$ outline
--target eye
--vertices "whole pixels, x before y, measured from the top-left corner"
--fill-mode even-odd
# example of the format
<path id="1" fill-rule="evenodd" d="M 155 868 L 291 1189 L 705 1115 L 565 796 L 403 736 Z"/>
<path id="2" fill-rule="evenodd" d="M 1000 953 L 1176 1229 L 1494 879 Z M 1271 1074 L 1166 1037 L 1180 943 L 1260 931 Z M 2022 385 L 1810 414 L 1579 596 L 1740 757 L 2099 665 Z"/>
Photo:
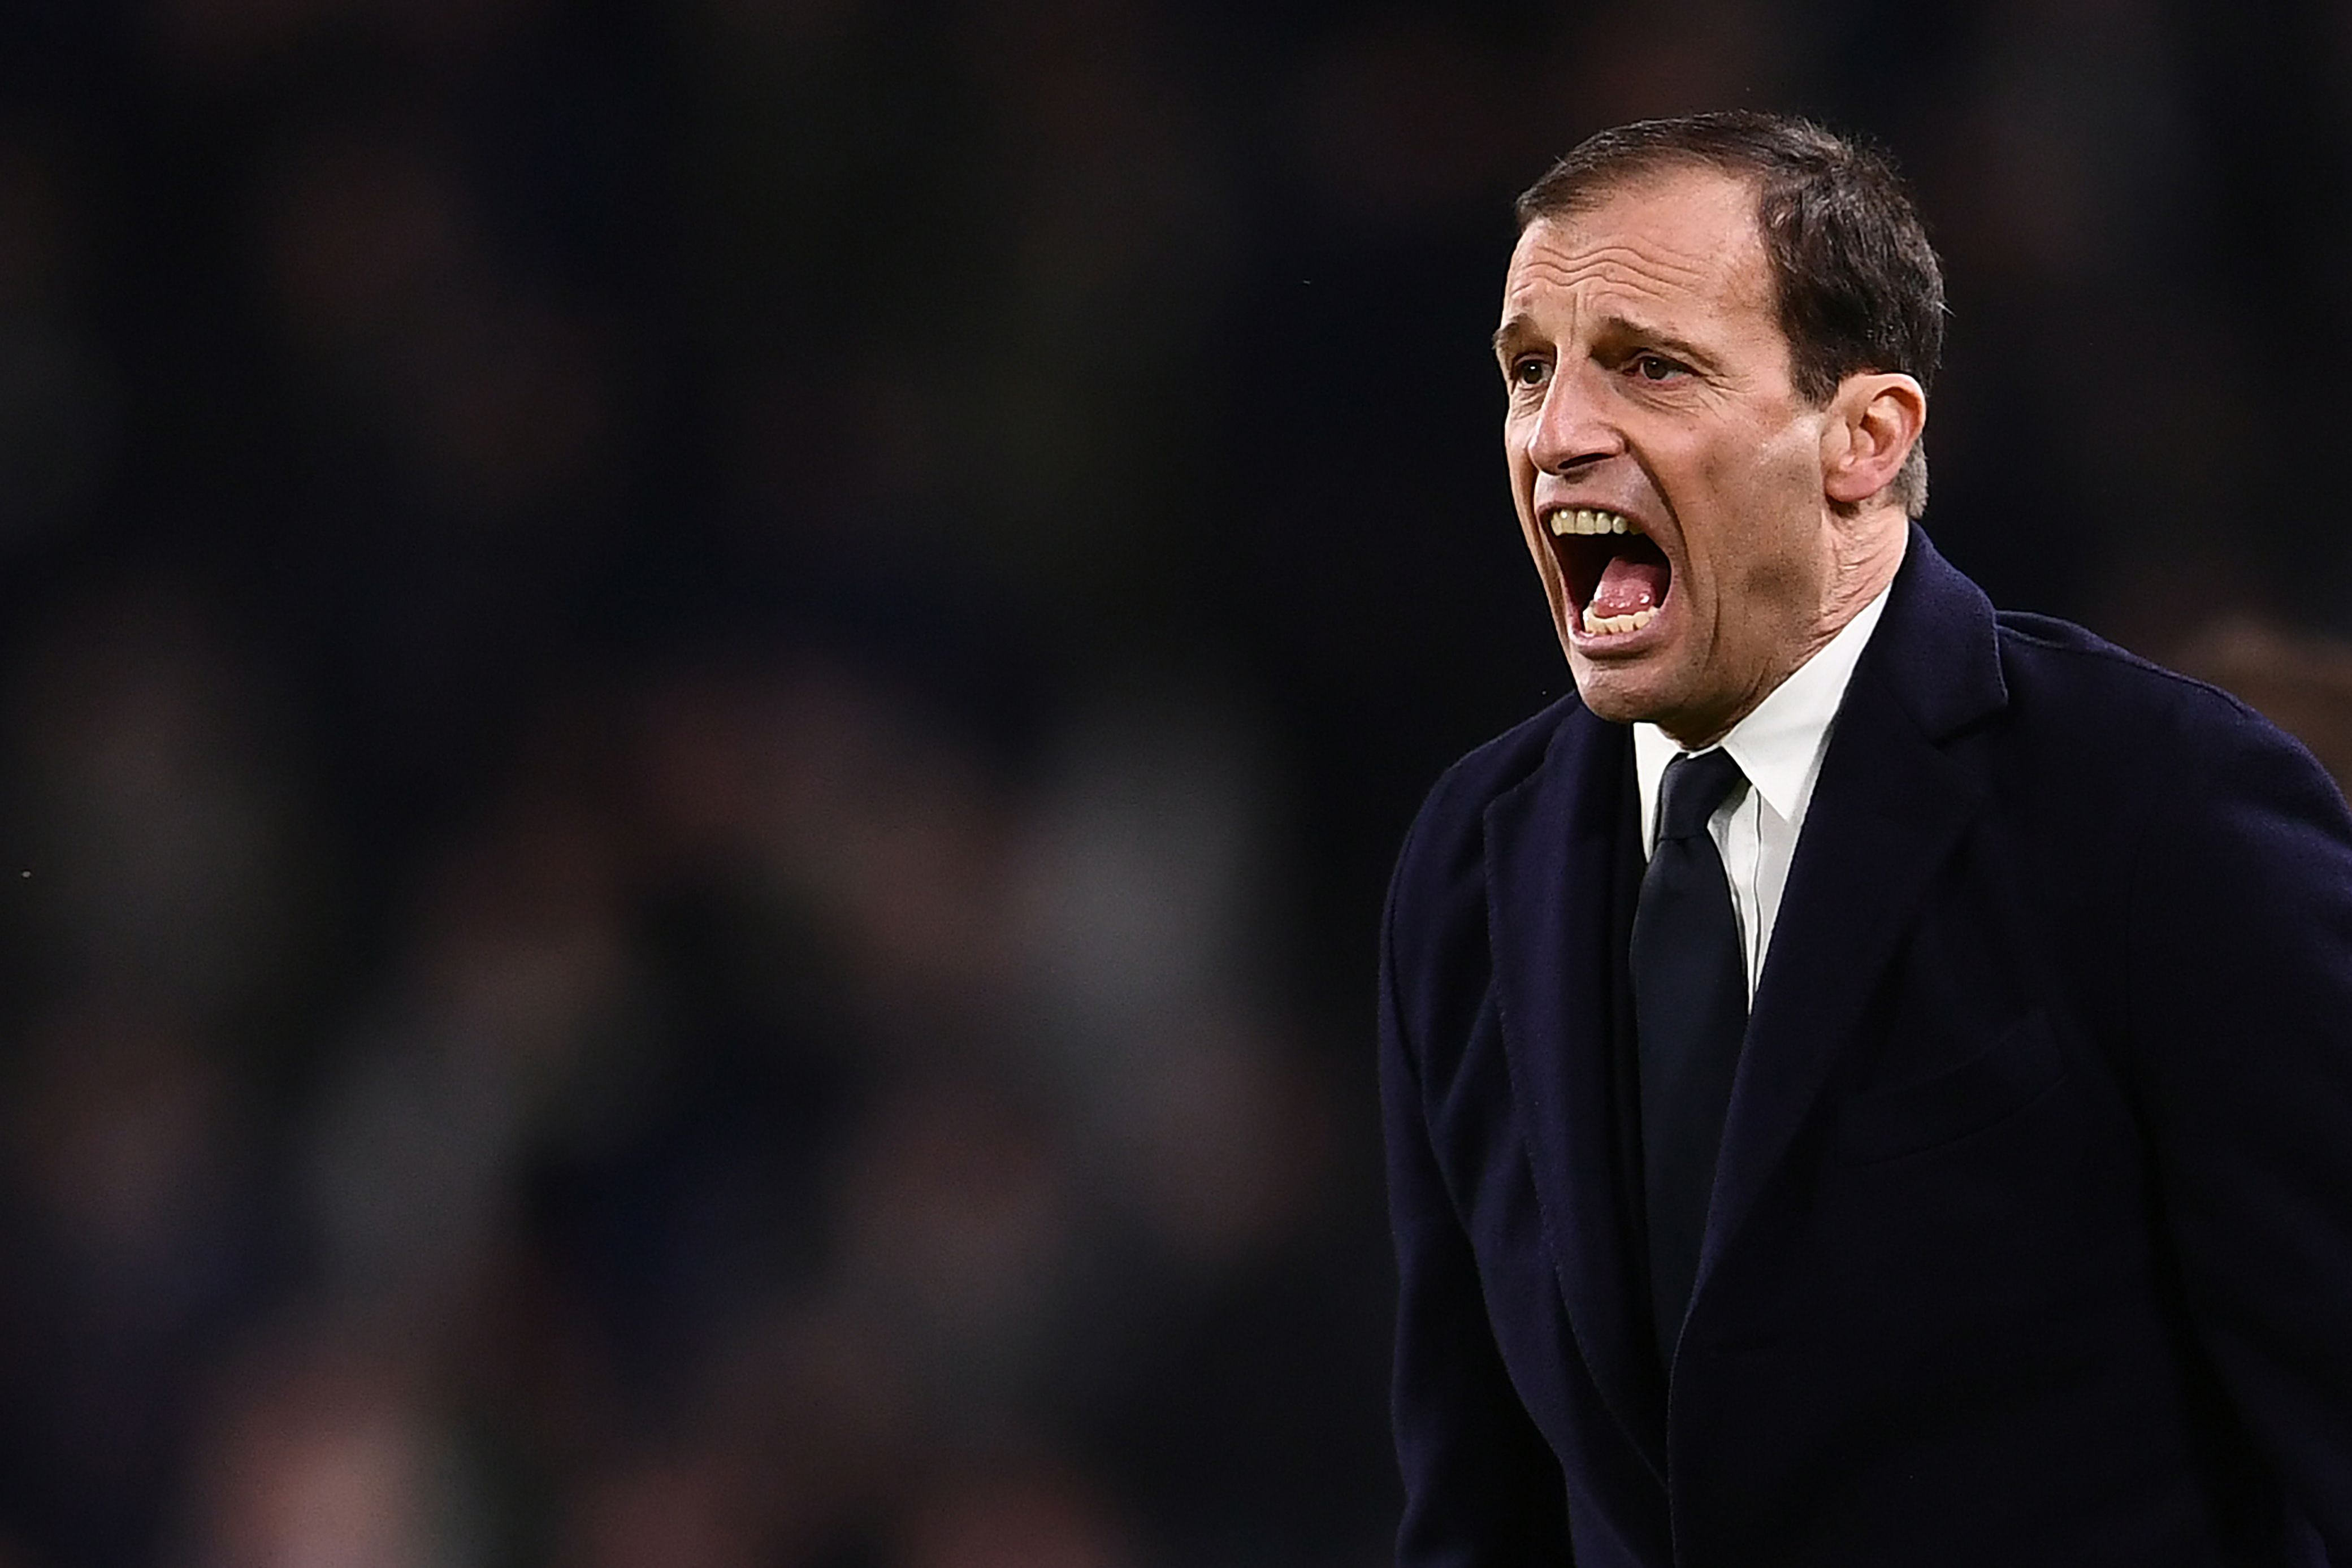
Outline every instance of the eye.
<path id="1" fill-rule="evenodd" d="M 1514 385 L 1531 388 L 1541 384 L 1549 370 L 1548 363 L 1538 356 L 1526 356 L 1513 362 L 1509 367 L 1508 375 Z"/>
<path id="2" fill-rule="evenodd" d="M 1641 379 L 1654 383 L 1662 383 L 1688 373 L 1690 367 L 1657 353 L 1645 351 L 1633 355 L 1626 362 L 1626 368 Z"/>

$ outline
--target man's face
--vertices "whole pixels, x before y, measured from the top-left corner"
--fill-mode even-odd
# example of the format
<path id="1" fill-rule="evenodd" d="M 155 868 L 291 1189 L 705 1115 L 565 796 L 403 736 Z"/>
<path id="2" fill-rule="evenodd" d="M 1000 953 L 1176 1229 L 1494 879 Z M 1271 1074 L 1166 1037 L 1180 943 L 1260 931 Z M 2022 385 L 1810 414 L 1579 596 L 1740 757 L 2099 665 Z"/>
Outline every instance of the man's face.
<path id="1" fill-rule="evenodd" d="M 1838 538 L 1823 489 L 1824 413 L 1796 393 L 1749 184 L 1709 169 L 1672 169 L 1616 188 L 1583 215 L 1530 224 L 1510 260 L 1496 350 L 1509 395 L 1505 437 L 1517 509 L 1576 683 L 1587 706 L 1607 720 L 1656 721 L 1686 745 L 1714 741 L 1826 640 Z"/>

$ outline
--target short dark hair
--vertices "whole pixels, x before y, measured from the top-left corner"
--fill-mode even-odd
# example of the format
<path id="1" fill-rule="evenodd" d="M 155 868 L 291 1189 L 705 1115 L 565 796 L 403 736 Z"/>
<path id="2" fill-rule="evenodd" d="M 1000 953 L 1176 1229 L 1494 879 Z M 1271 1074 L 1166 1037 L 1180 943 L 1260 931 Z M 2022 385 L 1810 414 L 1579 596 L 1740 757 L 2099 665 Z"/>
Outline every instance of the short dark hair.
<path id="1" fill-rule="evenodd" d="M 1886 154 L 1801 118 L 1747 110 L 1726 110 L 1633 123 L 1597 132 L 1559 160 L 1516 204 L 1521 230 L 1539 219 L 1576 216 L 1630 183 L 1680 166 L 1711 167 L 1756 184 L 1758 221 L 1774 282 L 1779 321 L 1790 348 L 1795 388 L 1815 405 L 1826 402 L 1845 375 L 1863 371 L 1903 373 L 1929 386 L 1940 361 L 1946 310 L 1942 270 L 1913 202 Z M 1926 508 L 1927 479 L 1925 450 L 1916 445 L 1893 486 L 1909 515 L 1917 517 Z"/>

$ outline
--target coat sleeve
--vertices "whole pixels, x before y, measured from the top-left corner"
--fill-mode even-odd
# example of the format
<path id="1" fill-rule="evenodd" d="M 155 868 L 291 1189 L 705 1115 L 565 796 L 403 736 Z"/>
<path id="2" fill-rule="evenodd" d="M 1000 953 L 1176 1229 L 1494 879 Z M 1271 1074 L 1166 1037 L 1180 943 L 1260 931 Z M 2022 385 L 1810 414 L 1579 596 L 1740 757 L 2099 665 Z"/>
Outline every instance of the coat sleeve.
<path id="1" fill-rule="evenodd" d="M 2272 1459 L 2293 1502 L 2324 1538 L 2335 1562 L 2352 1564 L 2352 824 L 2340 795 L 2307 752 L 2233 703 L 2215 733 L 2199 737 L 2202 776 L 2172 790 L 2140 845 L 2127 920 L 2129 1047 L 2170 1238 L 2196 1330 L 2252 1439 Z"/>
<path id="2" fill-rule="evenodd" d="M 1399 1000 L 1398 926 L 1405 869 L 1401 864 L 1383 922 L 1381 946 L 1380 1066 L 1391 1214 L 1399 1274 L 1392 1405 L 1395 1440 L 1405 1493 L 1396 1558 L 1399 1568 L 1497 1568 L 1570 1563 L 1562 1479 L 1556 1458 L 1523 1407 L 1494 1342 L 1475 1258 L 1441 1171 L 1425 1097 L 1422 1064 Z"/>

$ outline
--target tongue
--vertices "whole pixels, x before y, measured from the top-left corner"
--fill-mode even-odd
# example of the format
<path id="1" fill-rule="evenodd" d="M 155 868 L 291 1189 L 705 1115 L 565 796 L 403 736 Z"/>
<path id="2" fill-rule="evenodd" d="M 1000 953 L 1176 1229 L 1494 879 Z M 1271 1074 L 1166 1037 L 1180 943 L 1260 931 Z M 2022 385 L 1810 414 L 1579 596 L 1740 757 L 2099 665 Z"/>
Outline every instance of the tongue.
<path id="1" fill-rule="evenodd" d="M 1664 599 L 1671 570 L 1661 552 L 1646 541 L 1639 541 L 1610 559 L 1598 582 L 1589 605 L 1593 613 L 1606 616 L 1624 616 L 1657 606 Z"/>

